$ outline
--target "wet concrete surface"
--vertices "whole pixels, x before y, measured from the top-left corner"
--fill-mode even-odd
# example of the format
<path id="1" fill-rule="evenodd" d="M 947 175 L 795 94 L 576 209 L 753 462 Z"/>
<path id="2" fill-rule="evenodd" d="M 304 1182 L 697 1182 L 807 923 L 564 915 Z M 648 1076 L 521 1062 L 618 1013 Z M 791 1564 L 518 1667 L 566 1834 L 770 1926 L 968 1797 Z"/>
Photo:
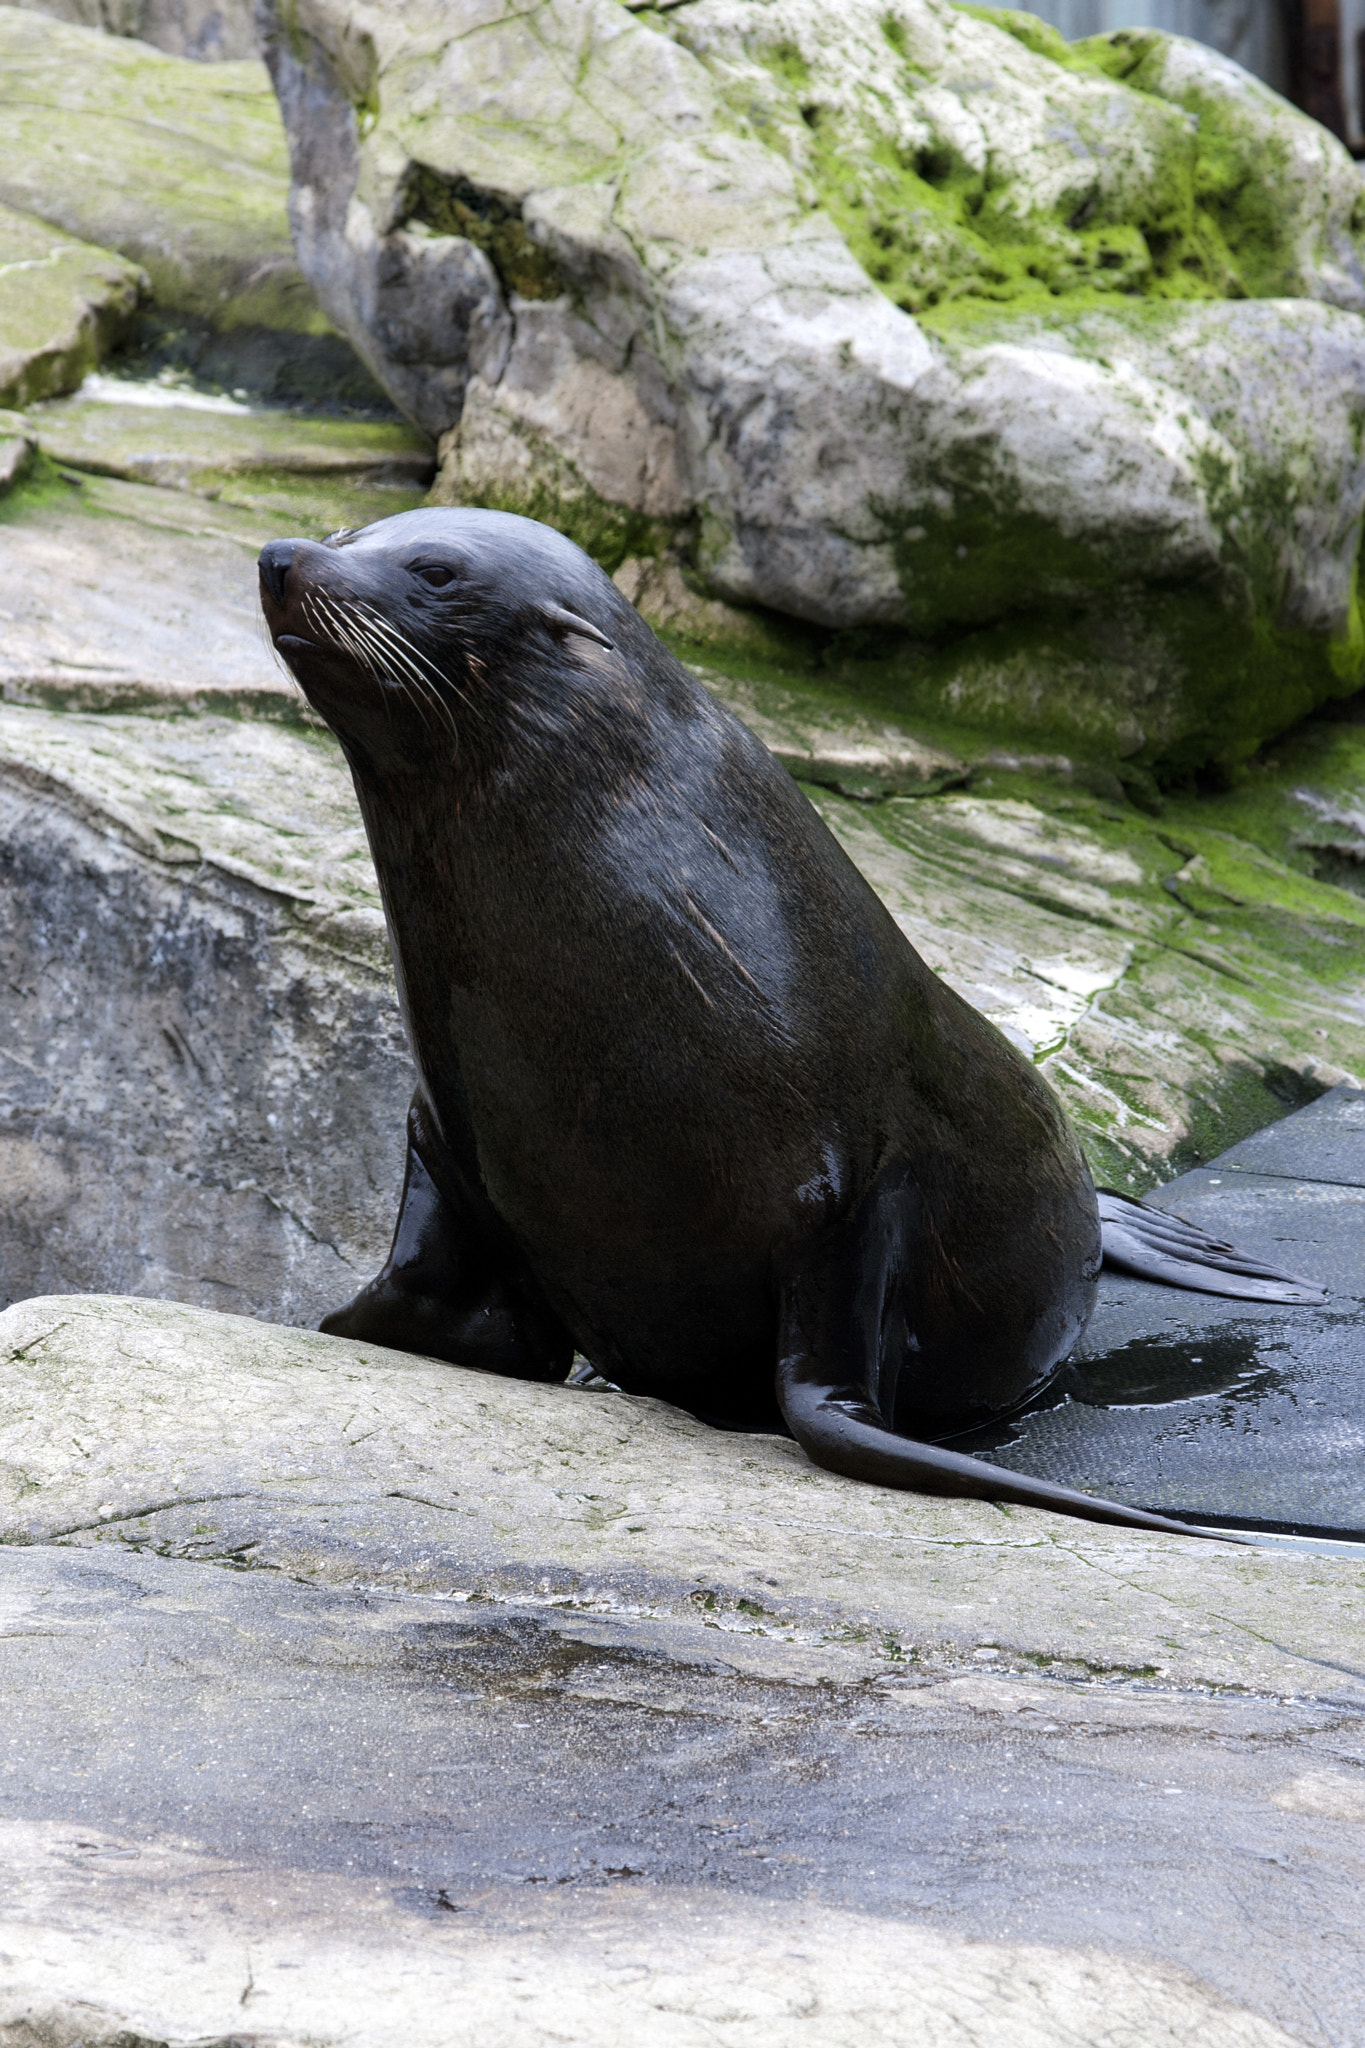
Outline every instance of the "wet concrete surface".
<path id="1" fill-rule="evenodd" d="M 1307 1533 L 1365 1537 L 1365 1090 L 1343 1083 L 1315 1103 L 1246 1140 L 1212 1163 L 1171 1182 L 1149 1199 L 1286 1270 L 1306 1275 L 1330 1290 L 1324 1308 L 1285 1307 L 1207 1296 L 1106 1273 L 1094 1318 L 1069 1367 L 1042 1404 L 1015 1422 L 959 1440 L 957 1446 L 1014 1467 L 1196 1520 Z"/>

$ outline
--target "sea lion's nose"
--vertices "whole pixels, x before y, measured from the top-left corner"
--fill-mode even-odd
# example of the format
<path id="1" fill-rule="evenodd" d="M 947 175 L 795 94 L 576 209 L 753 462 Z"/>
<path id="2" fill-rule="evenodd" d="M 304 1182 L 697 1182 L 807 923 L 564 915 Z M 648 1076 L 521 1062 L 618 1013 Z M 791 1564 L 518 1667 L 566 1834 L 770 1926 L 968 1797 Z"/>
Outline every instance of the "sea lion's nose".
<path id="1" fill-rule="evenodd" d="M 284 604 L 286 579 L 294 557 L 295 544 L 287 539 L 268 542 L 259 556 L 259 571 L 262 584 L 277 607 Z"/>

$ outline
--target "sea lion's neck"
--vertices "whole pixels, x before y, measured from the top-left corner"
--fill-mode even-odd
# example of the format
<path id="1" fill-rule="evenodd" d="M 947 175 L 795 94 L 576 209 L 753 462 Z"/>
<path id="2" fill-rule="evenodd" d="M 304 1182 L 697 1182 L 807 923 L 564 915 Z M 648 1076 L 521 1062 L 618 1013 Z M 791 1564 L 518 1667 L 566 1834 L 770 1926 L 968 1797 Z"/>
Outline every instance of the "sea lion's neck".
<path id="1" fill-rule="evenodd" d="M 533 1020 L 562 1006 L 581 978 L 614 973 L 602 924 L 606 903 L 593 866 L 602 830 L 630 800 L 628 763 L 602 761 L 600 751 L 586 776 L 577 751 L 546 746 L 519 746 L 509 761 L 433 758 L 422 768 L 407 764 L 392 772 L 352 753 L 351 766 L 383 899 L 399 1000 L 424 1089 L 442 1120 L 441 1076 L 536 1027 Z"/>

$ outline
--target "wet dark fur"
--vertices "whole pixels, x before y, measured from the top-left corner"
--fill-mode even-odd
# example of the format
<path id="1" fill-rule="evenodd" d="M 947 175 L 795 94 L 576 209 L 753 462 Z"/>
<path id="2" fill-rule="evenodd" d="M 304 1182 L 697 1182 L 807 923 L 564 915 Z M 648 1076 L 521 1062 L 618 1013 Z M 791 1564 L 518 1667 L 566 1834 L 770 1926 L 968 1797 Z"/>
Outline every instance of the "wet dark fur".
<path id="1" fill-rule="evenodd" d="M 617 1384 L 736 1426 L 787 1423 L 821 1464 L 883 1482 L 1021 1500 L 1148 1527 L 1171 1524 L 917 1443 L 1017 1406 L 1048 1382 L 1086 1325 L 1102 1257 L 1094 1190 L 1074 1136 L 1049 1088 L 998 1032 L 931 973 L 799 790 L 762 745 L 671 656 L 597 566 L 551 530 L 499 513 L 431 509 L 325 543 L 273 543 L 262 558 L 263 603 L 276 644 L 350 761 L 380 881 L 418 1080 L 403 1208 L 385 1272 L 323 1328 L 533 1379 L 562 1379 L 576 1347 Z M 349 652 L 332 637 L 337 621 L 380 617 L 390 633 L 382 659 L 353 624 Z"/>

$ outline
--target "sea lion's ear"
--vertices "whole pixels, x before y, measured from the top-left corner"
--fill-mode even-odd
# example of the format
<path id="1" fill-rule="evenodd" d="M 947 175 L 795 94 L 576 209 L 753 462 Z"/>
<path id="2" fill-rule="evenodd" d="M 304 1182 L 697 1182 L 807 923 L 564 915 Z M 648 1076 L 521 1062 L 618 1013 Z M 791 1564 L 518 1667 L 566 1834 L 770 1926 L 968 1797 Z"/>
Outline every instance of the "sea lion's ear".
<path id="1" fill-rule="evenodd" d="M 573 634 L 592 640 L 604 648 L 611 649 L 614 643 L 593 624 L 565 607 L 552 602 L 545 602 L 539 608 L 541 615 L 551 627 L 561 632 Z"/>

